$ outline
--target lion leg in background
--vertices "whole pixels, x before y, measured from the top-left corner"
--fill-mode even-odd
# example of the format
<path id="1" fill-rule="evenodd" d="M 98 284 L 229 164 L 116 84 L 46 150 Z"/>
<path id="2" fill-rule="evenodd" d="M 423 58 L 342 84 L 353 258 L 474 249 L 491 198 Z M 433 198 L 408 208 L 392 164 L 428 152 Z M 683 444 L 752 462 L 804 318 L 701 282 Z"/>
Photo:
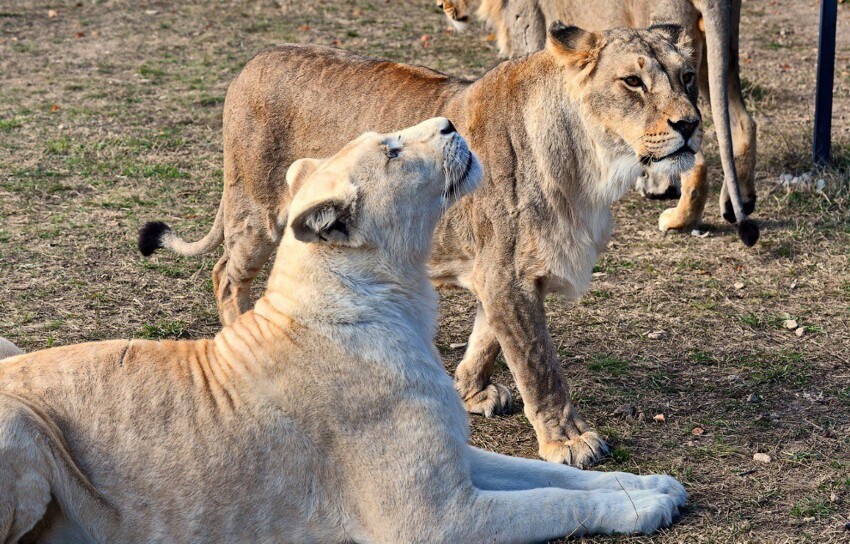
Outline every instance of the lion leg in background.
<path id="1" fill-rule="evenodd" d="M 695 164 L 693 168 L 681 175 L 681 196 L 676 207 L 665 210 L 659 217 L 659 227 L 662 232 L 670 230 L 684 230 L 693 228 L 700 223 L 707 199 L 709 190 L 707 179 L 707 173 L 703 154 L 700 150 L 695 157 Z"/>
<path id="2" fill-rule="evenodd" d="M 504 14 L 498 17 L 497 29 L 497 40 L 501 54 L 510 58 L 514 58 L 529 54 L 543 49 L 546 43 L 547 29 L 546 19 L 540 9 L 538 0 L 514 0 L 503 4 Z M 487 4 L 494 4 L 497 2 L 491 1 Z M 486 10 L 483 3 L 482 10 Z"/>
<path id="3" fill-rule="evenodd" d="M 499 414 L 511 412 L 511 391 L 504 385 L 491 383 L 491 378 L 495 362 L 500 350 L 498 339 L 489 324 L 481 303 L 479 301 L 473 329 L 464 357 L 455 373 L 455 386 L 463 401 L 468 412 L 489 417 Z"/>
<path id="4" fill-rule="evenodd" d="M 685 505 L 687 493 L 681 484 L 668 475 L 651 475 L 643 476 L 620 472 L 607 472 L 584 470 L 557 464 L 536 460 L 513 457 L 495 453 L 469 446 L 473 485 L 480 489 L 497 490 L 518 490 L 545 487 L 559 487 L 565 489 L 588 491 L 599 490 L 653 490 L 673 496 L 679 506 Z"/>
<path id="5" fill-rule="evenodd" d="M 583 420 L 571 402 L 556 352 L 547 328 L 542 291 L 524 278 L 515 276 L 509 272 L 515 265 L 496 262 L 480 275 L 475 287 L 489 322 L 502 348 L 509 368 L 516 382 L 524 404 L 524 412 L 534 428 L 538 439 L 540 456 L 548 461 L 583 467 L 592 465 L 608 453 L 608 446 Z M 479 377 L 481 383 L 487 379 Z"/>

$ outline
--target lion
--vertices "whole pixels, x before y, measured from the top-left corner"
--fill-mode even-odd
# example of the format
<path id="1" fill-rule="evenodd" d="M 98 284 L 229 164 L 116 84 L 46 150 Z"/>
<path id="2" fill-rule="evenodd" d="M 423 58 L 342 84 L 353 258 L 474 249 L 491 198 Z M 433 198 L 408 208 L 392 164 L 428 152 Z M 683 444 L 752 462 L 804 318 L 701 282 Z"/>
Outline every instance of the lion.
<path id="1" fill-rule="evenodd" d="M 587 290 L 594 264 L 613 230 L 611 205 L 632 185 L 640 169 L 671 175 L 691 169 L 702 139 L 694 69 L 681 51 L 687 38 L 674 26 L 659 26 L 644 30 L 619 29 L 596 33 L 554 24 L 546 49 L 522 59 L 504 62 L 475 82 L 463 81 L 425 68 L 372 59 L 339 49 L 312 45 L 285 45 L 265 50 L 248 63 L 230 86 L 223 106 L 224 191 L 214 225 L 202 240 L 187 244 L 162 222 L 147 223 L 140 231 L 139 248 L 145 256 L 162 246 L 188 256 L 207 252 L 224 242 L 224 254 L 213 269 L 213 282 L 222 322 L 227 325 L 251 307 L 250 284 L 278 245 L 286 216 L 286 168 L 298 157 L 327 155 L 363 130 L 385 131 L 439 115 L 451 118 L 486 167 L 483 188 L 446 213 L 437 231 L 429 270 L 436 285 L 469 288 L 480 302 L 465 356 L 456 373 L 456 386 L 469 412 L 489 416 L 511 410 L 511 392 L 503 385 L 490 382 L 494 363 L 501 348 L 522 396 L 526 414 L 537 434 L 540 455 L 546 460 L 586 467 L 606 455 L 607 446 L 574 409 L 546 323 L 544 297 L 553 292 L 575 300 Z"/>
<path id="2" fill-rule="evenodd" d="M 436 5 L 438 9 L 442 10 L 456 31 L 462 32 L 467 31 L 469 19 L 469 4 L 468 0 L 436 0 Z"/>
<path id="3" fill-rule="evenodd" d="M 21 354 L 24 352 L 15 345 L 4 338 L 0 337 L 0 360 L 17 355 Z"/>
<path id="4" fill-rule="evenodd" d="M 721 186 L 720 209 L 724 218 L 731 223 L 739 222 L 754 211 L 757 197 L 754 181 L 756 158 L 756 124 L 746 109 L 742 96 L 738 50 L 741 0 L 640 0 L 629 2 L 621 0 L 604 0 L 592 2 L 577 0 L 481 0 L 477 12 L 479 17 L 494 30 L 500 53 L 509 58 L 525 55 L 544 48 L 546 41 L 546 27 L 556 20 L 593 30 L 619 26 L 640 27 L 661 22 L 678 24 L 687 31 L 692 41 L 691 60 L 699 76 L 700 93 L 711 104 L 725 180 L 734 180 Z M 664 198 L 677 195 L 676 186 L 681 186 L 681 197 L 676 207 L 665 210 L 659 218 L 659 230 L 689 230 L 700 223 L 708 194 L 707 174 L 703 156 L 698 153 L 695 168 L 681 176 L 681 180 L 664 176 L 640 176 L 638 186 L 642 193 L 652 198 Z M 451 22 L 462 21 L 461 31 L 469 20 L 470 6 L 468 0 L 446 2 L 436 0 Z M 740 186 L 743 209 L 737 210 L 727 191 L 730 186 Z"/>
<path id="5" fill-rule="evenodd" d="M 686 490 L 670 476 L 591 472 L 491 453 L 469 446 L 467 416 L 434 346 L 437 300 L 426 269 L 433 233 L 443 211 L 474 188 L 482 177 L 481 165 L 447 119 L 439 117 L 391 134 L 365 133 L 328 159 L 299 159 L 288 170 L 288 225 L 265 293 L 255 306 L 211 339 L 175 341 L 121 340 L 74 345 L 19 356 L 0 365 L 0 538 L 4 542 L 506 542 L 538 542 L 571 534 L 651 532 L 671 523 L 686 500 Z"/>

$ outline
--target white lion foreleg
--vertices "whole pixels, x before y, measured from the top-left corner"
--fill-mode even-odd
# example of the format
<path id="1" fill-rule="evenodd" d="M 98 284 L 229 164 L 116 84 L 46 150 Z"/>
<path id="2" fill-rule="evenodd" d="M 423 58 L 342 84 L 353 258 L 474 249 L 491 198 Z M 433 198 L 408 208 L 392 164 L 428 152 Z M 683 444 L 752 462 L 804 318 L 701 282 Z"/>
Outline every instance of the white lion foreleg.
<path id="1" fill-rule="evenodd" d="M 473 484 L 480 489 L 497 490 L 519 490 L 552 487 L 582 491 L 605 490 L 614 491 L 653 490 L 670 495 L 674 498 L 677 506 L 683 506 L 688 496 L 682 485 L 674 479 L 665 475 L 640 476 L 622 472 L 607 472 L 584 470 L 537 460 L 519 458 L 501 455 L 469 446 Z"/>

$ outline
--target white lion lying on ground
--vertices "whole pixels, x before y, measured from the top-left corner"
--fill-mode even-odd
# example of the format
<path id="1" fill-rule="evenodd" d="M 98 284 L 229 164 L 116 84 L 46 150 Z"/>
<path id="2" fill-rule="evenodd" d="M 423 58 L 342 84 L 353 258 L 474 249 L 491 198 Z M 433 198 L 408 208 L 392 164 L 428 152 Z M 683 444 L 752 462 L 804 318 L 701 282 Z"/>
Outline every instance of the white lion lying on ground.
<path id="1" fill-rule="evenodd" d="M 436 297 L 425 270 L 434 228 L 444 209 L 478 184 L 482 168 L 449 121 L 439 117 L 394 134 L 365 133 L 328 160 L 301 159 L 290 167 L 286 181 L 293 194 L 288 227 L 263 299 L 212 340 L 155 342 L 122 340 L 68 346 L 15 357 L 0 364 L 0 541 L 77 542 L 537 542 L 570 534 L 650 532 L 671 523 L 687 496 L 682 486 L 670 477 L 593 472 L 537 461 L 507 457 L 469 447 L 467 415 L 434 347 Z"/>

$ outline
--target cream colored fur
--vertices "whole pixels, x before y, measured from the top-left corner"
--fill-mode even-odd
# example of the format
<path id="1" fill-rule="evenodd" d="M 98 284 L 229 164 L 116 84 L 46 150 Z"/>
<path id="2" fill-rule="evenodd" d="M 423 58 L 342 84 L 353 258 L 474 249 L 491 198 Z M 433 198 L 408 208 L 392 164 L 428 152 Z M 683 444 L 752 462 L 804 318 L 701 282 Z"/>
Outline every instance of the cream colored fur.
<path id="1" fill-rule="evenodd" d="M 490 453 L 468 446 L 467 416 L 435 349 L 436 297 L 425 270 L 433 231 L 443 211 L 477 184 L 481 167 L 446 119 L 437 118 L 394 134 L 364 134 L 327 160 L 301 159 L 287 170 L 292 199 L 287 227 L 264 298 L 212 340 L 164 342 L 118 340 L 58 348 L 13 358 L 0 366 L 0 541 L 56 543 L 237 542 L 391 543 L 412 542 L 479 543 L 539 542 L 566 535 L 649 532 L 670 524 L 687 498 L 683 487 L 671 477 L 593 472 Z"/>

